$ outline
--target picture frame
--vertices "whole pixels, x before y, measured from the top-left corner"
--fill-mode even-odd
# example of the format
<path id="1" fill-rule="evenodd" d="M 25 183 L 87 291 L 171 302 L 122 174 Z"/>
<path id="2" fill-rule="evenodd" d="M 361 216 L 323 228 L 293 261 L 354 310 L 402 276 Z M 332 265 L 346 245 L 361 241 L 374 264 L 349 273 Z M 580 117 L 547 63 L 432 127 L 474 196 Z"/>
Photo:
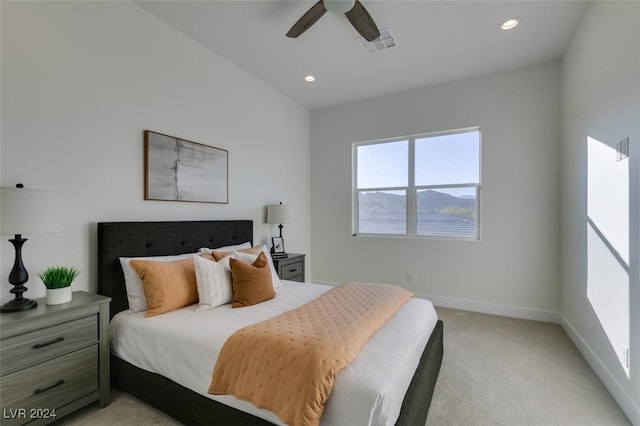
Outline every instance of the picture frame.
<path id="1" fill-rule="evenodd" d="M 284 239 L 281 237 L 272 237 L 272 253 L 277 256 L 279 255 L 282 256 L 287 252 L 285 252 L 284 243 Z"/>
<path id="2" fill-rule="evenodd" d="M 228 204 L 228 151 L 226 150 L 151 131 L 144 130 L 144 200 L 196 202 Z"/>

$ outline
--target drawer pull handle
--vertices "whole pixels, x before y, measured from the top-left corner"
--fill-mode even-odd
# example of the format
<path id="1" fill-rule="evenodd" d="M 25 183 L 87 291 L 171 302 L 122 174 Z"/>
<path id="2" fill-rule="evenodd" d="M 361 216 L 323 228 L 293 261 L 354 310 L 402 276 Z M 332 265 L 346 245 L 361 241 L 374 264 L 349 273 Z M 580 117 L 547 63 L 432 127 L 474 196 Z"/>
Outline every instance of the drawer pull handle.
<path id="1" fill-rule="evenodd" d="M 34 394 L 40 394 L 45 392 L 49 390 L 64 384 L 66 382 L 62 379 L 60 379 L 54 384 L 44 388 L 35 389 Z"/>
<path id="2" fill-rule="evenodd" d="M 46 342 L 35 344 L 33 347 L 33 349 L 37 349 L 51 345 L 57 343 L 64 341 L 64 337 L 58 337 L 56 338 Z"/>
<path id="3" fill-rule="evenodd" d="M 288 271 L 292 273 L 297 271 L 297 269 L 291 269 Z"/>

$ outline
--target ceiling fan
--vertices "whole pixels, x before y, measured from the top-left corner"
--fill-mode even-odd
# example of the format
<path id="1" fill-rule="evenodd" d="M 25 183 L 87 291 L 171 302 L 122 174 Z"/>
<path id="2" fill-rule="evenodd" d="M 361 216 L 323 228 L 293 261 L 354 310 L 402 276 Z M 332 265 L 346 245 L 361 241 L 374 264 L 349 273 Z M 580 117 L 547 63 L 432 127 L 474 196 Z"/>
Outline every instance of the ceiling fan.
<path id="1" fill-rule="evenodd" d="M 359 0 L 320 0 L 307 11 L 291 28 L 286 35 L 287 37 L 296 38 L 302 34 L 324 15 L 328 10 L 334 13 L 344 13 L 349 21 L 362 37 L 370 42 L 381 36 L 377 26 L 367 11 Z"/>

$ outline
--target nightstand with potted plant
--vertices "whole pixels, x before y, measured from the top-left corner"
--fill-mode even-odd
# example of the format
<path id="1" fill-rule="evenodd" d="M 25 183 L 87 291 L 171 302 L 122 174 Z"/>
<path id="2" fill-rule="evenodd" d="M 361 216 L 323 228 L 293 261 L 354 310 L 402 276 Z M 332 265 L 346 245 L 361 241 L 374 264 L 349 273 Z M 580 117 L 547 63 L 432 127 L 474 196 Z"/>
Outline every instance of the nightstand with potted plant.
<path id="1" fill-rule="evenodd" d="M 73 268 L 57 267 L 47 269 L 40 276 L 50 292 L 67 293 L 60 299 L 47 294 L 47 298 L 32 300 L 24 296 L 29 275 L 22 261 L 22 247 L 27 240 L 22 234 L 58 232 L 56 195 L 50 191 L 25 189 L 21 183 L 14 188 L 0 188 L 0 234 L 15 235 L 10 241 L 15 247 L 15 262 L 7 280 L 13 287 L 10 292 L 16 297 L 0 307 L 0 396 L 3 426 L 30 424 L 37 425 L 50 423 L 96 400 L 104 407 L 109 404 L 110 394 L 109 361 L 109 297 L 78 291 L 71 296 L 71 284 L 79 272 Z M 50 287 L 62 287 L 55 290 Z"/>

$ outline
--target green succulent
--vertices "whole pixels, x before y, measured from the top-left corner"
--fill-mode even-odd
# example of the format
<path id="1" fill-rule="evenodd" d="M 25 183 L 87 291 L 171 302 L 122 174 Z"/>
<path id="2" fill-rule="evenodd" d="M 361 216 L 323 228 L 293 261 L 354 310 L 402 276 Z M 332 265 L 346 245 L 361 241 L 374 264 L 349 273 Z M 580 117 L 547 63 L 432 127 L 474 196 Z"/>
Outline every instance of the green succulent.
<path id="1" fill-rule="evenodd" d="M 53 266 L 38 274 L 47 289 L 55 289 L 69 287 L 74 279 L 78 276 L 79 270 L 73 267 Z"/>

